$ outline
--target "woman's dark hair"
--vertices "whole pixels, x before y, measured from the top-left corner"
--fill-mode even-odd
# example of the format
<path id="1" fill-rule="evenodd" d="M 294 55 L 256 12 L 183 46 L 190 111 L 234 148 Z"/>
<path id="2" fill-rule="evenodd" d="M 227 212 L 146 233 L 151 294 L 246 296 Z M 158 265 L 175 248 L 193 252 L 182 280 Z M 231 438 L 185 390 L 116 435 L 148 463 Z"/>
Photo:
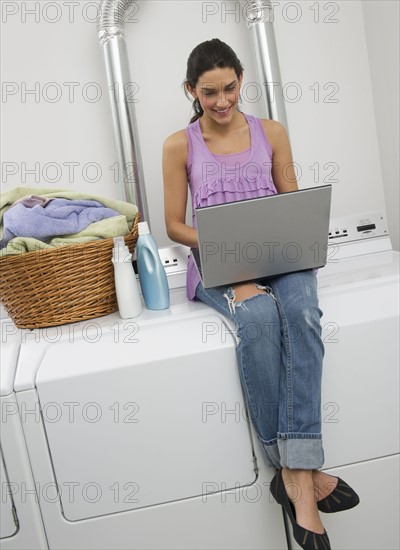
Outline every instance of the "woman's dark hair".
<path id="1" fill-rule="evenodd" d="M 204 42 L 195 47 L 189 56 L 187 63 L 186 79 L 184 83 L 189 85 L 190 87 L 195 88 L 199 78 L 204 72 L 217 68 L 233 68 L 239 79 L 243 72 L 242 64 L 230 46 L 215 37 L 214 39 Z M 203 115 L 203 110 L 198 100 L 194 100 L 193 105 L 195 116 L 191 119 L 191 123 L 195 121 Z M 189 97 L 185 86 L 185 94 Z"/>

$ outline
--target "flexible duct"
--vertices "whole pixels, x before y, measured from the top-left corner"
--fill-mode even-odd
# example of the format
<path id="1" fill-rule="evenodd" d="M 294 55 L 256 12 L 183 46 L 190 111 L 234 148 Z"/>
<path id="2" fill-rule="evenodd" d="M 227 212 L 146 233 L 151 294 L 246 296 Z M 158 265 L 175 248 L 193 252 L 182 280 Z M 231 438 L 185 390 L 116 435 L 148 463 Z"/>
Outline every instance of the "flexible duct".
<path id="1" fill-rule="evenodd" d="M 130 74 L 125 36 L 124 20 L 128 9 L 133 4 L 134 0 L 102 0 L 99 7 L 97 23 L 99 42 L 102 49 L 105 63 L 113 123 L 114 133 L 114 138 L 117 154 L 120 178 L 122 182 L 125 201 L 137 204 L 142 220 L 148 220 L 148 212 L 138 135 L 132 92 L 133 83 Z"/>
<path id="2" fill-rule="evenodd" d="M 266 111 L 270 119 L 278 120 L 288 129 L 285 105 L 282 90 L 282 85 L 277 52 L 273 22 L 273 9 L 270 0 L 244 0 L 244 10 L 248 28 L 252 36 L 252 40 L 256 58 L 258 74 L 261 84 L 264 87 L 262 96 L 265 102 Z"/>

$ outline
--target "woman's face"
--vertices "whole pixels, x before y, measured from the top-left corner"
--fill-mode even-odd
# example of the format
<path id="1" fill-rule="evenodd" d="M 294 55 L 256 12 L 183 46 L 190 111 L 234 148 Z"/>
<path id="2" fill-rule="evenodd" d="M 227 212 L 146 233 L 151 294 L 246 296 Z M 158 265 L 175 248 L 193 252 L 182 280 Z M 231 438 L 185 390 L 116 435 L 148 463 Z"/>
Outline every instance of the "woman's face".
<path id="1" fill-rule="evenodd" d="M 221 124 L 225 124 L 229 122 L 236 110 L 239 99 L 239 93 L 243 75 L 238 78 L 233 68 L 217 68 L 206 72 L 200 76 L 195 88 L 189 90 L 194 98 L 198 99 L 204 112 L 203 116 Z"/>

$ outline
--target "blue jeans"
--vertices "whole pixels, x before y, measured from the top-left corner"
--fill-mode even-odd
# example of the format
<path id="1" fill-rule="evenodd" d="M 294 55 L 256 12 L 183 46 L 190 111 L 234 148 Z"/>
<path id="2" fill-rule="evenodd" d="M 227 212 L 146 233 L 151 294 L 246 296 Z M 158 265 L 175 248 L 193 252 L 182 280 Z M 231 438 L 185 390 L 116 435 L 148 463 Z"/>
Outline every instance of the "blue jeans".
<path id="1" fill-rule="evenodd" d="M 322 313 L 318 306 L 316 274 L 312 271 L 304 271 L 254 282 L 258 287 L 267 291 L 239 302 L 234 302 L 234 289 L 228 286 L 204 289 L 200 282 L 196 290 L 196 297 L 235 322 L 237 342 L 236 351 L 240 376 L 252 423 L 266 455 L 267 463 L 277 468 L 319 469 L 323 465 L 324 457 L 321 432 L 321 383 L 324 348 L 322 340 L 320 320 Z"/>

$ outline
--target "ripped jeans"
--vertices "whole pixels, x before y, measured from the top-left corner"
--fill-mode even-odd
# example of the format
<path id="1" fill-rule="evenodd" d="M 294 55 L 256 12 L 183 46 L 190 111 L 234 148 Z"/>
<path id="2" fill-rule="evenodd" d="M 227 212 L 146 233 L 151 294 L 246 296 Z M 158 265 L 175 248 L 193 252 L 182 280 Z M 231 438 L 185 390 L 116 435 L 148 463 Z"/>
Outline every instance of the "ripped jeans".
<path id="1" fill-rule="evenodd" d="M 321 431 L 321 383 L 324 348 L 321 336 L 320 320 L 322 313 L 318 306 L 317 283 L 315 272 L 310 270 L 258 281 L 254 284 L 266 291 L 239 302 L 234 301 L 234 289 L 227 286 L 205 289 L 200 282 L 196 290 L 196 297 L 235 322 L 237 342 L 236 351 L 240 377 L 253 425 L 264 450 L 268 465 L 278 468 L 318 469 L 322 467 L 324 459 Z"/>

